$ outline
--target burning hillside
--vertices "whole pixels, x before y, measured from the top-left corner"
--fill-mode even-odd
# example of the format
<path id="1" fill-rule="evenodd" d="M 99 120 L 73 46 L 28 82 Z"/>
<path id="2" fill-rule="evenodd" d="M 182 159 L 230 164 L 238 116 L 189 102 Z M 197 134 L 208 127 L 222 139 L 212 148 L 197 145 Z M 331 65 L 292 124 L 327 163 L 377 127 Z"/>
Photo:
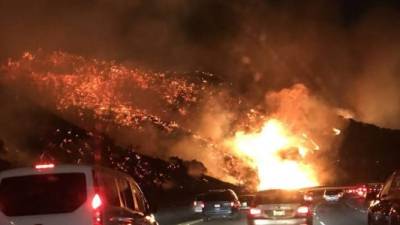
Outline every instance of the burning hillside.
<path id="1" fill-rule="evenodd" d="M 39 51 L 34 53 L 27 52 L 18 60 L 10 59 L 2 68 L 4 75 L 0 78 L 3 85 L 22 91 L 34 101 L 82 127 L 99 130 L 128 145 L 140 146 L 141 152 L 162 157 L 179 156 L 188 160 L 196 159 L 204 163 L 211 175 L 230 181 L 257 187 L 261 189 L 276 188 L 294 188 L 318 185 L 325 180 L 326 169 L 324 160 L 329 157 L 332 144 L 342 125 L 334 109 L 315 96 L 301 83 L 286 89 L 266 94 L 265 101 L 255 105 L 247 104 L 230 94 L 226 87 L 210 84 L 207 79 L 200 78 L 192 80 L 185 79 L 176 75 L 157 73 L 147 73 L 118 63 L 86 58 L 61 52 L 47 53 Z M 319 158 L 322 154 L 327 156 L 323 159 Z"/>

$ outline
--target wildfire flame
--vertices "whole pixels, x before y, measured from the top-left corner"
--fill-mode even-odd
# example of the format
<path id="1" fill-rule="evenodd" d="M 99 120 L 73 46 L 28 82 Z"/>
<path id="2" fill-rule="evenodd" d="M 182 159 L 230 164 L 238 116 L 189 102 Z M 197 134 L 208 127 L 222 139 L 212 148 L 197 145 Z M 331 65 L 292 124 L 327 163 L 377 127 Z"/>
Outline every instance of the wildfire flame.
<path id="1" fill-rule="evenodd" d="M 280 120 L 276 119 L 269 119 L 264 124 L 260 132 L 252 133 L 246 133 L 242 131 L 236 132 L 234 138 L 230 143 L 238 155 L 247 159 L 252 166 L 257 170 L 259 181 L 258 189 L 260 190 L 280 188 L 285 189 L 294 189 L 315 186 L 319 184 L 316 174 L 312 167 L 306 163 L 306 157 L 313 151 L 319 149 L 318 145 L 307 137 L 307 135 L 296 135 L 290 132 Z"/>
<path id="2" fill-rule="evenodd" d="M 202 159 L 217 161 L 216 166 L 211 163 L 206 165 L 218 174 L 223 173 L 219 178 L 226 179 L 235 176 L 235 182 L 249 182 L 255 184 L 253 177 L 246 172 L 249 167 L 257 172 L 260 190 L 275 188 L 293 189 L 318 185 L 320 180 L 309 159 L 314 151 L 318 151 L 321 147 L 311 138 L 316 138 L 323 149 L 327 149 L 327 140 L 322 131 L 330 130 L 328 139 L 342 131 L 338 128 L 332 128 L 331 117 L 332 110 L 310 95 L 309 91 L 304 85 L 298 84 L 290 88 L 267 94 L 266 99 L 269 109 L 275 116 L 265 122 L 260 130 L 251 133 L 238 130 L 232 138 L 225 139 L 232 130 L 223 132 L 216 138 L 211 138 L 188 125 L 200 106 L 206 101 L 207 97 L 220 98 L 232 105 L 237 103 L 236 99 L 227 97 L 221 93 L 201 77 L 191 80 L 175 74 L 148 73 L 118 63 L 87 58 L 62 52 L 47 53 L 40 51 L 32 53 L 27 52 L 19 59 L 9 59 L 7 63 L 0 66 L 0 83 L 18 89 L 23 85 L 24 90 L 44 106 L 48 106 L 68 118 L 78 119 L 79 124 L 97 124 L 103 122 L 107 124 L 139 131 L 145 130 L 149 124 L 161 131 L 175 134 L 185 134 L 185 138 L 191 136 L 193 140 L 201 142 L 201 149 L 205 148 L 212 156 L 205 154 Z M 238 115 L 238 122 L 222 123 L 224 127 L 238 128 L 243 126 L 250 127 L 266 118 L 263 112 L 251 109 L 249 113 Z M 316 116 L 310 117 L 308 112 L 318 112 Z M 309 118 L 318 118 L 318 122 L 310 121 Z M 288 126 L 287 121 L 296 121 Z M 344 114 L 349 111 L 341 110 Z"/>

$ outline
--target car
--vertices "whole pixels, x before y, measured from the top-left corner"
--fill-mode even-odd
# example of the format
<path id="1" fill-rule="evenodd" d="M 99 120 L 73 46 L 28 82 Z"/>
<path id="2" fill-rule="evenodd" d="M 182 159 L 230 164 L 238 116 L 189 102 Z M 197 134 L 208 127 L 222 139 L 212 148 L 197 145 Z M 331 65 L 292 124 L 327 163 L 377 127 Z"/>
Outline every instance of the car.
<path id="1" fill-rule="evenodd" d="M 1 212 L 0 213 L 0 224 L 3 225 L 12 225 L 6 216 Z"/>
<path id="2" fill-rule="evenodd" d="M 304 200 L 308 202 L 313 202 L 314 200 L 314 193 L 311 191 L 307 191 L 303 193 Z"/>
<path id="3" fill-rule="evenodd" d="M 264 225 L 281 224 L 304 225 L 313 225 L 313 217 L 312 208 L 308 202 L 304 200 L 304 196 L 302 192 L 299 191 L 275 189 L 277 190 L 269 190 L 258 192 L 255 197 L 247 217 L 247 225 Z"/>
<path id="4" fill-rule="evenodd" d="M 328 202 L 336 202 L 340 200 L 343 196 L 343 190 L 341 189 L 326 189 L 324 192 L 323 198 Z"/>
<path id="5" fill-rule="evenodd" d="M 158 224 L 153 215 L 152 210 L 141 190 L 133 178 L 123 173 L 109 169 L 94 166 L 41 164 L 32 167 L 7 170 L 0 173 L 0 210 L 12 224 L 23 225 L 43 224 L 74 225 L 102 225 L 133 224 L 154 225 Z"/>
<path id="6" fill-rule="evenodd" d="M 387 179 L 378 195 L 373 197 L 373 198 L 368 209 L 368 225 L 400 225 L 400 174 L 400 170 L 399 170 L 392 173 L 390 177 Z"/>
<path id="7" fill-rule="evenodd" d="M 239 198 L 241 205 L 240 209 L 243 210 L 248 210 L 250 209 L 250 205 L 254 199 L 255 197 L 255 195 L 253 194 L 245 194 L 247 195 L 243 195 L 239 196 Z"/>
<path id="8" fill-rule="evenodd" d="M 203 199 L 204 203 L 203 214 L 203 220 L 208 221 L 212 219 L 222 219 L 226 218 L 231 219 L 238 219 L 240 216 L 240 203 L 236 194 L 233 190 L 229 189 L 223 189 L 219 190 L 211 190 L 205 194 Z"/>
<path id="9" fill-rule="evenodd" d="M 204 199 L 204 194 L 200 194 L 196 196 L 194 201 L 193 204 L 193 211 L 196 213 L 201 213 L 203 212 L 204 204 L 203 197 Z"/>

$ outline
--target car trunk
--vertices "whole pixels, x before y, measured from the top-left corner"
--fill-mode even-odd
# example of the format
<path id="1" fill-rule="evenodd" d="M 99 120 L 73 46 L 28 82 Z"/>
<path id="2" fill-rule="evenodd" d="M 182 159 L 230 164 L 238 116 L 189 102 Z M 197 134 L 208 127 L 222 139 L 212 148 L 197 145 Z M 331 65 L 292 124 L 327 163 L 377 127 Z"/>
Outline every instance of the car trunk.
<path id="1" fill-rule="evenodd" d="M 298 203 L 287 203 L 285 204 L 272 204 L 260 205 L 256 208 L 258 208 L 262 210 L 262 216 L 269 219 L 282 219 L 295 218 L 297 215 L 297 209 L 302 205 Z"/>
<path id="2" fill-rule="evenodd" d="M 205 206 L 203 210 L 204 213 L 227 213 L 231 212 L 231 202 L 229 201 L 210 201 L 205 203 Z"/>

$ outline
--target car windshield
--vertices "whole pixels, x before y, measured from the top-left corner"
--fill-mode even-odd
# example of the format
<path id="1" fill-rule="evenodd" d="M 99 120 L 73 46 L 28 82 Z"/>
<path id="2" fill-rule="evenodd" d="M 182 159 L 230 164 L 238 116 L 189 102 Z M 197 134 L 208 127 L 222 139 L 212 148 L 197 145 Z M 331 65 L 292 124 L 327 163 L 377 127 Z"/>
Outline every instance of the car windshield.
<path id="1" fill-rule="evenodd" d="M 0 185 L 0 208 L 3 213 L 8 216 L 20 216 L 46 214 L 65 213 L 74 211 L 86 201 L 86 188 L 85 175 L 82 173 L 65 173 L 63 174 L 52 174 L 36 175 L 12 177 L 2 179 Z"/>
<path id="2" fill-rule="evenodd" d="M 343 191 L 339 190 L 328 190 L 324 193 L 327 195 L 337 195 L 341 193 Z"/>
<path id="3" fill-rule="evenodd" d="M 223 191 L 219 192 L 219 191 L 217 192 L 211 192 L 204 195 L 203 201 L 209 202 L 218 201 L 234 201 L 235 199 L 234 195 L 231 192 L 227 191 Z"/>
<path id="4" fill-rule="evenodd" d="M 267 191 L 258 193 L 255 198 L 253 204 L 253 205 L 274 204 L 295 203 L 299 203 L 303 202 L 303 196 L 301 193 L 293 191 L 270 190 L 272 191 Z"/>
<path id="5" fill-rule="evenodd" d="M 255 197 L 256 196 L 248 195 L 244 195 L 246 196 L 241 196 L 239 197 L 240 201 L 245 202 L 251 202 Z"/>
<path id="6" fill-rule="evenodd" d="M 14 225 L 129 225 L 177 225 L 181 224 L 200 225 L 400 225 L 400 0 L 0 0 L 0 183 L 0 225 L 3 217 Z M 64 174 L 44 175 L 51 172 Z"/>

